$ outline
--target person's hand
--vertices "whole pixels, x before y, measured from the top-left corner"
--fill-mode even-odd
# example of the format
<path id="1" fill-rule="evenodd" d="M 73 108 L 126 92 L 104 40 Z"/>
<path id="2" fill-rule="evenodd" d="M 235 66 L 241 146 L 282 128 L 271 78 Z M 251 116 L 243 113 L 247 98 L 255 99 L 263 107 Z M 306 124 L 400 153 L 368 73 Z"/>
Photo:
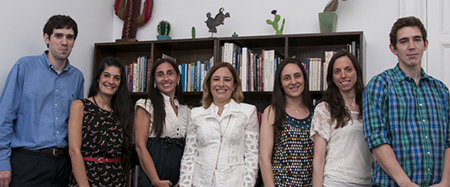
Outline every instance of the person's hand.
<path id="1" fill-rule="evenodd" d="M 179 187 L 179 182 L 177 182 L 177 184 L 173 187 Z"/>
<path id="2" fill-rule="evenodd" d="M 159 181 L 152 182 L 152 185 L 156 187 L 171 187 L 172 185 L 172 183 L 168 180 L 157 180 Z"/>
<path id="3" fill-rule="evenodd" d="M 420 187 L 420 186 L 410 181 L 408 183 L 401 185 L 398 186 L 402 187 Z"/>
<path id="4" fill-rule="evenodd" d="M 10 170 L 6 170 L 4 171 L 0 171 L 0 187 L 8 187 L 11 180 L 11 177 L 12 175 Z"/>

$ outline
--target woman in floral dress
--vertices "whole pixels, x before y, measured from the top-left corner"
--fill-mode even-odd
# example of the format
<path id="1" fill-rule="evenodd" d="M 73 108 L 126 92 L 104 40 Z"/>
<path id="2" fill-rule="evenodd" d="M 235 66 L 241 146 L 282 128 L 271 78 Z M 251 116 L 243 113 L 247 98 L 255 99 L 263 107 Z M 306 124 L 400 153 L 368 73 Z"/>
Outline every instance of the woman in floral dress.
<path id="1" fill-rule="evenodd" d="M 70 179 L 69 186 L 127 186 L 126 178 L 128 169 L 130 165 L 129 142 L 130 144 L 130 103 L 129 94 L 126 86 L 124 66 L 117 58 L 111 57 L 103 59 L 97 71 L 90 89 L 88 98 L 73 101 L 71 107 L 70 112 L 68 132 L 69 140 L 69 150 L 73 171 Z"/>

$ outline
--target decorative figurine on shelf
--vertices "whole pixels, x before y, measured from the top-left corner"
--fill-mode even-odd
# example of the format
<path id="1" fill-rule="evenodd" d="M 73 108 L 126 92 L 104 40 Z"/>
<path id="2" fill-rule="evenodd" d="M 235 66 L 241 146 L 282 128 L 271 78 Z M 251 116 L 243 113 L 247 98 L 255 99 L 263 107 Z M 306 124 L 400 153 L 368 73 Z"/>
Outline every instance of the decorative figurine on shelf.
<path id="1" fill-rule="evenodd" d="M 195 39 L 196 35 L 196 30 L 194 26 L 193 26 L 191 30 L 191 33 L 192 39 Z"/>
<path id="2" fill-rule="evenodd" d="M 136 41 L 135 37 L 136 37 L 137 28 L 147 23 L 151 16 L 153 5 L 153 0 L 145 0 L 144 5 L 144 9 L 142 13 L 140 13 L 141 0 L 115 0 L 115 4 L 114 7 L 115 13 L 118 17 L 124 21 L 123 26 L 122 36 L 122 40 L 116 40 L 119 41 Z"/>
<path id="3" fill-rule="evenodd" d="M 157 27 L 157 33 L 158 31 L 157 40 L 169 40 L 172 38 L 169 36 L 170 32 L 171 26 L 169 22 L 164 20 L 160 21 Z"/>
<path id="4" fill-rule="evenodd" d="M 339 1 L 337 0 L 330 0 L 325 7 L 323 11 L 324 12 L 335 12 L 337 9 L 339 5 Z"/>
<path id="5" fill-rule="evenodd" d="M 232 37 L 238 37 L 238 35 L 235 31 L 232 35 Z"/>
<path id="6" fill-rule="evenodd" d="M 228 12 L 224 14 L 224 9 L 222 6 L 219 10 L 219 13 L 214 17 L 216 18 L 212 18 L 211 13 L 209 12 L 206 14 L 207 18 L 207 19 L 205 22 L 210 31 L 207 32 L 211 32 L 211 38 L 213 34 L 213 33 L 217 33 L 217 31 L 216 27 L 220 25 L 223 25 L 224 23 L 225 18 L 229 18 L 230 16 L 230 14 Z"/>
<path id="7" fill-rule="evenodd" d="M 325 7 L 322 13 L 319 13 L 320 32 L 323 33 L 336 32 L 337 18 L 338 17 L 335 11 L 336 11 L 339 5 L 339 0 L 330 0 Z M 346 0 L 342 0 L 344 1 Z"/>
<path id="8" fill-rule="evenodd" d="M 278 23 L 281 18 L 280 15 L 275 14 L 278 12 L 276 10 L 272 10 L 271 14 L 272 13 L 275 16 L 273 21 L 272 21 L 268 19 L 266 21 L 267 24 L 272 25 L 276 32 L 276 35 L 282 35 L 284 27 L 285 21 L 284 17 L 283 20 L 281 28 L 278 31 Z"/>

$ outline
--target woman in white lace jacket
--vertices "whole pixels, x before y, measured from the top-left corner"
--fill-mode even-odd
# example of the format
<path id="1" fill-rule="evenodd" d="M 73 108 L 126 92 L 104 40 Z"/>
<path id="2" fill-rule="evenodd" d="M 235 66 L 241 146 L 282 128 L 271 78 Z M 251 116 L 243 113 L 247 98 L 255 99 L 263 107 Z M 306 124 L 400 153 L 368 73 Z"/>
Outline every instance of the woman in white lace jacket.
<path id="1" fill-rule="evenodd" d="M 229 63 L 219 62 L 214 65 L 207 74 L 203 83 L 203 97 L 202 101 L 203 107 L 194 108 L 191 112 L 191 120 L 188 126 L 187 133 L 185 150 L 181 161 L 180 186 L 210 187 L 212 186 L 223 187 L 227 187 L 231 186 L 236 187 L 245 186 L 252 187 L 255 185 L 258 169 L 259 143 L 259 128 L 255 106 L 242 103 L 243 97 L 241 86 L 241 82 L 236 71 Z"/>
<path id="2" fill-rule="evenodd" d="M 343 186 L 348 187 L 357 187 L 370 186 L 372 169 L 371 165 L 373 158 L 364 139 L 362 120 L 362 94 L 364 87 L 362 76 L 362 69 L 355 56 L 347 51 L 339 51 L 331 58 L 327 72 L 327 78 L 328 88 L 325 92 L 321 103 L 316 106 L 312 123 L 310 135 L 314 141 L 313 180 L 313 186 L 316 187 L 328 186 L 337 187 Z"/>

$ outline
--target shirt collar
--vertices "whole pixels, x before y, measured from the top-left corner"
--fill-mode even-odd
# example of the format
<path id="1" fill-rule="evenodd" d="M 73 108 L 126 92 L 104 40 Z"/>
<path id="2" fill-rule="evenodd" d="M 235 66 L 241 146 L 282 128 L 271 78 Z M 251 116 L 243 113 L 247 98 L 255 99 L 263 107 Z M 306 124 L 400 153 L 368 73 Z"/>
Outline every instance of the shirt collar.
<path id="1" fill-rule="evenodd" d="M 168 96 L 161 92 L 162 96 L 163 96 L 165 105 L 167 106 L 171 106 L 170 100 L 170 96 Z M 179 108 L 179 104 L 176 98 L 174 98 L 174 102 L 175 106 Z"/>
<path id="2" fill-rule="evenodd" d="M 398 76 L 395 77 L 396 82 L 400 82 L 405 80 L 412 79 L 411 77 L 410 77 L 400 68 L 398 62 L 397 65 L 393 68 L 394 73 Z M 433 78 L 427 74 L 426 73 L 423 69 L 422 67 L 421 70 L 421 80 L 423 79 L 427 79 L 431 80 Z"/>
<path id="3" fill-rule="evenodd" d="M 47 55 L 49 51 L 47 49 L 41 56 L 42 61 L 44 64 L 44 65 L 50 69 L 54 70 L 54 67 L 53 66 L 49 61 L 47 57 Z M 67 59 L 65 68 L 62 71 L 62 72 L 67 71 L 71 68 L 71 66 L 69 60 L 70 59 Z"/>

